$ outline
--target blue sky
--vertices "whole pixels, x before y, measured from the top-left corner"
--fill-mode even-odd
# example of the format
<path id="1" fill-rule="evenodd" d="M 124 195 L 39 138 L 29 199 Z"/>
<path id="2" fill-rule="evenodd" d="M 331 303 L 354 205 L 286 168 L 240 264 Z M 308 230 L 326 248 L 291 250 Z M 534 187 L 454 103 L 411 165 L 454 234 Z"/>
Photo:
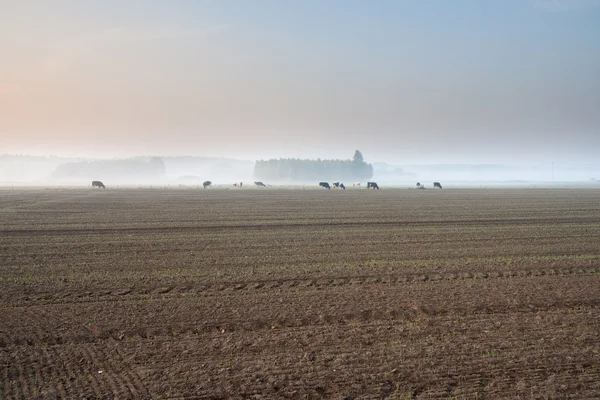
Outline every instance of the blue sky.
<path id="1" fill-rule="evenodd" d="M 348 157 L 359 147 L 368 159 L 395 162 L 456 162 L 591 161 L 600 143 L 600 0 L 440 1 L 186 1 L 171 2 L 121 1 L 0 1 L 0 131 L 4 145 L 0 152 L 82 155 L 189 154 L 253 158 L 278 157 Z"/>

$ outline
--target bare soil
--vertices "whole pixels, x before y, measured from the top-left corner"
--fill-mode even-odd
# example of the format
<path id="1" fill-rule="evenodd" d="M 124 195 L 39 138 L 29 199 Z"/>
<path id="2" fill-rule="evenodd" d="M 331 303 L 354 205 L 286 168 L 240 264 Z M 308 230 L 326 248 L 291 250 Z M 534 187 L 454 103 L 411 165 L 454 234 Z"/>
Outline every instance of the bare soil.
<path id="1" fill-rule="evenodd" d="M 258 189 L 38 189 L 0 189 L 0 398 L 191 399 L 247 398 L 264 399 L 393 399 L 600 398 L 600 190 L 493 189 L 342 191 Z"/>

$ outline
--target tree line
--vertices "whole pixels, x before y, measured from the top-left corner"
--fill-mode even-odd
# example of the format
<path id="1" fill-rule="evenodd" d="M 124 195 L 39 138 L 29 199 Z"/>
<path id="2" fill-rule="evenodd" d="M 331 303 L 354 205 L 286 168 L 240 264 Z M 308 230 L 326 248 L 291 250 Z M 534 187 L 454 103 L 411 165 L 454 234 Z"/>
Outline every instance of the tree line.
<path id="1" fill-rule="evenodd" d="M 352 159 L 340 160 L 341 159 L 329 160 L 316 159 L 318 160 L 289 158 L 264 160 L 256 161 L 254 169 L 254 178 L 259 179 L 273 181 L 319 181 L 323 180 L 346 181 L 361 181 L 371 179 L 373 175 L 373 169 L 372 165 L 364 161 L 362 153 L 357 150 Z"/>

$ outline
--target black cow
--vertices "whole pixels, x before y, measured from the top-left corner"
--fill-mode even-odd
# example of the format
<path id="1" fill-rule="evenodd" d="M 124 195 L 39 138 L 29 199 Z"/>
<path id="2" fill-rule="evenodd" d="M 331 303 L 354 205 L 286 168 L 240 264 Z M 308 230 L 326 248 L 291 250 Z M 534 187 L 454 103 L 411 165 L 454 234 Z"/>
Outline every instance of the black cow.
<path id="1" fill-rule="evenodd" d="M 258 187 L 266 187 L 266 186 L 263 182 L 259 181 L 257 181 L 253 183 Z"/>
<path id="2" fill-rule="evenodd" d="M 319 186 L 320 186 L 329 190 L 331 189 L 331 187 L 328 182 L 319 182 Z"/>
<path id="3" fill-rule="evenodd" d="M 210 181 L 206 181 L 204 182 L 203 183 L 203 188 L 206 189 L 206 188 L 211 186 L 212 184 L 212 182 Z"/>
<path id="4" fill-rule="evenodd" d="M 344 184 L 342 183 L 338 186 L 342 189 L 345 190 L 346 189 Z"/>
<path id="5" fill-rule="evenodd" d="M 367 182 L 367 186 L 368 190 L 369 188 L 371 189 L 375 189 L 379 190 L 379 187 L 377 183 L 375 182 Z"/>
<path id="6" fill-rule="evenodd" d="M 105 184 L 104 186 L 103 182 L 99 181 L 92 181 L 92 188 L 96 187 L 105 189 Z"/>
<path id="7" fill-rule="evenodd" d="M 440 183 L 438 182 L 434 182 L 433 184 L 434 188 L 438 188 L 442 189 L 442 187 Z"/>

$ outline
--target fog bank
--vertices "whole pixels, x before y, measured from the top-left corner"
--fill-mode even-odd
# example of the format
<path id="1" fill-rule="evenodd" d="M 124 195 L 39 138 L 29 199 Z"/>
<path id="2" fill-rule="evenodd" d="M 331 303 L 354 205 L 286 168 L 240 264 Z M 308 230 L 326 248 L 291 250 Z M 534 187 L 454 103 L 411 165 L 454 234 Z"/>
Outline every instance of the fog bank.
<path id="1" fill-rule="evenodd" d="M 244 182 L 247 186 L 255 181 L 255 161 L 226 158 L 196 157 L 139 157 L 104 159 L 10 155 L 0 155 L 0 185 L 61 185 L 90 186 L 92 180 L 102 180 L 106 185 L 146 185 L 197 186 L 207 179 L 218 185 L 231 186 L 235 183 Z M 426 165 L 371 162 L 373 169 L 372 180 L 384 185 L 414 187 L 417 181 L 431 188 L 435 180 L 450 185 L 521 185 L 538 183 L 547 185 L 569 183 L 596 184 L 600 181 L 600 164 L 585 164 L 549 163 L 526 165 L 482 164 L 434 164 Z M 264 183 L 273 184 L 298 184 L 309 185 L 316 184 L 318 180 L 287 179 L 270 181 Z M 321 180 L 344 181 L 344 177 L 328 175 Z"/>

